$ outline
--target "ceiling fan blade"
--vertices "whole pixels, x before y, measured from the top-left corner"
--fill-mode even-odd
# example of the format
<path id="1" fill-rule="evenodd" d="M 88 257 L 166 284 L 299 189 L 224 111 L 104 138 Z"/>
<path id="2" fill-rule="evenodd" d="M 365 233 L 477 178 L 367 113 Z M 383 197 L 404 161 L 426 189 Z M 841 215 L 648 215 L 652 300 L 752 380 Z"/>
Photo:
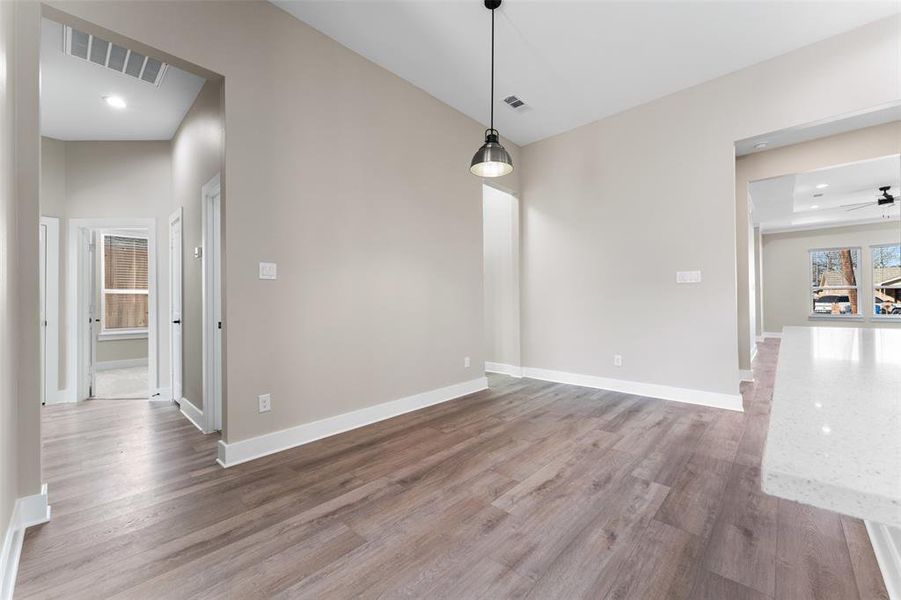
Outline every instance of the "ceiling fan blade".
<path id="1" fill-rule="evenodd" d="M 857 210 L 868 207 L 869 206 L 878 206 L 874 203 L 867 203 L 859 205 L 847 209 L 846 212 L 849 212 Z"/>

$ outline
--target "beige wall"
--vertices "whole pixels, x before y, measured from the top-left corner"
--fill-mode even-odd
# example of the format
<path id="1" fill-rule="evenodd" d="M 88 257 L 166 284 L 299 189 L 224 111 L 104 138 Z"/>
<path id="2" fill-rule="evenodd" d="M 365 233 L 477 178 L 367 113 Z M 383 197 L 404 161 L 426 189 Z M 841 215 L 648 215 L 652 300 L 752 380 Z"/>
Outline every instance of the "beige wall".
<path id="1" fill-rule="evenodd" d="M 225 154 L 225 315 L 226 387 L 225 438 L 231 442 L 479 377 L 483 360 L 481 182 L 468 172 L 469 160 L 482 141 L 484 127 L 269 4 L 256 2 L 53 2 L 52 6 L 223 75 L 226 131 Z M 257 278 L 259 261 L 278 262 L 278 281 L 262 281 Z M 272 393 L 272 412 L 258 415 L 257 394 Z M 463 356 L 471 356 L 471 368 L 463 368 Z M 515 176 L 503 184 L 516 190 Z M 509 145 L 516 161 L 518 149 Z"/>
<path id="2" fill-rule="evenodd" d="M 16 290 L 16 252 L 15 141 L 14 83 L 15 51 L 13 42 L 15 33 L 14 5 L 3 1 L 0 5 L 0 535 L 5 535 L 15 501 L 19 494 L 17 433 L 18 427 L 16 344 L 17 303 Z"/>
<path id="3" fill-rule="evenodd" d="M 519 278 L 519 208 L 517 199 L 511 195 L 485 185 L 483 204 L 484 291 L 485 303 L 484 327 L 485 343 L 485 361 L 520 367 Z"/>
<path id="4" fill-rule="evenodd" d="M 67 275 L 66 270 L 66 256 L 68 249 L 68 232 L 64 217 L 66 194 L 66 143 L 60 140 L 42 137 L 41 142 L 41 168 L 40 191 L 41 215 L 60 218 L 59 237 L 59 280 L 57 284 L 59 296 L 59 312 L 58 321 L 59 343 L 58 391 L 66 388 L 66 384 L 67 312 L 65 308 Z"/>
<path id="5" fill-rule="evenodd" d="M 750 369 L 750 351 L 756 339 L 750 335 L 749 302 L 749 282 L 752 275 L 749 271 L 747 230 L 749 221 L 747 216 L 748 204 L 748 185 L 751 181 L 804 172 L 820 168 L 875 158 L 901 152 L 901 122 L 894 122 L 785 147 L 743 156 L 736 160 L 736 210 L 738 294 L 738 336 L 739 358 L 742 369 Z M 896 97 L 901 97 L 901 91 L 896 91 Z M 897 67 L 893 78 L 898 79 Z"/>
<path id="6" fill-rule="evenodd" d="M 739 374 L 737 320 L 736 248 L 748 249 L 747 239 L 736 240 L 735 164 L 734 141 L 878 105 L 901 97 L 898 18 L 884 20 L 551 138 L 524 147 L 521 176 L 523 216 L 523 362 L 528 366 L 737 395 Z M 675 270 L 702 270 L 702 284 L 675 285 Z M 623 354 L 623 368 L 612 366 L 613 353 Z"/>
<path id="7" fill-rule="evenodd" d="M 221 82 L 206 82 L 172 140 L 172 161 L 174 206 L 183 206 L 183 248 L 184 252 L 183 281 L 183 395 L 198 408 L 203 408 L 202 349 L 202 260 L 194 257 L 193 248 L 202 246 L 202 214 L 201 187 L 222 170 L 223 125 L 220 107 Z"/>
<path id="8" fill-rule="evenodd" d="M 173 209 L 171 143 L 166 141 L 65 141 L 42 138 L 41 173 L 42 195 L 42 215 L 60 217 L 61 279 L 60 295 L 61 327 L 61 352 L 66 352 L 65 315 L 67 310 L 65 279 L 68 266 L 68 248 L 66 237 L 70 218 L 154 218 L 156 223 L 158 347 L 159 384 L 151 382 L 153 387 L 169 387 L 168 276 L 168 217 Z M 143 356 L 147 356 L 147 340 L 98 341 L 98 361 L 117 360 L 140 357 L 135 354 L 143 347 Z M 66 380 L 65 371 L 61 371 L 60 389 L 65 388 Z"/>
<path id="9" fill-rule="evenodd" d="M 873 310 L 872 277 L 871 245 L 894 243 L 901 243 L 901 221 L 783 233 L 766 234 L 762 237 L 765 332 L 778 333 L 786 326 L 901 327 L 901 319 L 894 323 L 888 323 L 884 320 L 870 320 Z M 813 248 L 859 247 L 861 251 L 859 267 L 860 310 L 863 320 L 831 320 L 827 318 L 808 318 L 811 311 L 810 296 L 810 265 L 808 251 Z"/>
<path id="10" fill-rule="evenodd" d="M 16 344 L 17 443 L 18 493 L 20 497 L 38 494 L 41 488 L 40 416 L 40 360 L 39 265 L 39 245 L 38 241 L 39 221 L 40 138 L 39 115 L 36 109 L 39 104 L 39 44 L 33 43 L 40 33 L 40 6 L 36 3 L 15 2 L 14 6 L 15 20 L 15 67 L 14 71 L 15 110 L 16 216 L 15 283 L 17 298 L 15 310 Z"/>
<path id="11" fill-rule="evenodd" d="M 142 338 L 140 339 L 118 339 L 98 341 L 96 349 L 96 359 L 98 363 L 125 360 L 148 359 L 148 338 Z"/>

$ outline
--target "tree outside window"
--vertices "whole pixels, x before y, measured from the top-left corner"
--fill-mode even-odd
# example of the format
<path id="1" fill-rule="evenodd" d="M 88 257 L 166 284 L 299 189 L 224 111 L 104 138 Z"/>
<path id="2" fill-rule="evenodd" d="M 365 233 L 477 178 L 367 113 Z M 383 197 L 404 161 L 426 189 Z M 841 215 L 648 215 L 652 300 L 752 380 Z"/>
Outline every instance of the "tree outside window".
<path id="1" fill-rule="evenodd" d="M 860 248 L 835 248 L 810 250 L 811 280 L 811 314 L 820 316 L 837 315 L 851 316 L 859 314 L 859 266 Z"/>

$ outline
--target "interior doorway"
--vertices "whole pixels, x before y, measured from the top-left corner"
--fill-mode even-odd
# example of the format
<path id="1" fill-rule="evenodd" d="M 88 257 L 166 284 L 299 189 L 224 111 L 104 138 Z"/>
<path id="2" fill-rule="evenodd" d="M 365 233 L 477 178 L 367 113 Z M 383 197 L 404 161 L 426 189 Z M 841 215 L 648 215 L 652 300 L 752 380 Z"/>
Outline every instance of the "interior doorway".
<path id="1" fill-rule="evenodd" d="M 500 373 L 516 377 L 522 376 L 522 367 L 520 345 L 520 230 L 520 211 L 518 198 L 508 191 L 483 184 L 483 244 L 484 336 L 485 366 L 486 372 Z"/>
<path id="2" fill-rule="evenodd" d="M 59 303 L 59 242 L 59 218 L 41 216 L 39 228 L 39 291 L 41 335 L 40 343 L 41 359 L 41 404 L 54 403 L 58 401 L 59 392 L 60 338 Z"/>
<path id="3" fill-rule="evenodd" d="M 68 290 L 68 304 L 70 311 L 67 321 L 69 343 L 67 363 L 75 367 L 69 369 L 77 401 L 92 398 L 115 399 L 150 399 L 156 394 L 157 369 L 156 352 L 158 332 L 156 320 L 157 296 L 155 237 L 154 219 L 69 219 L 69 257 Z"/>
<path id="4" fill-rule="evenodd" d="M 182 276 L 183 262 L 183 237 L 182 233 L 183 221 L 183 211 L 179 207 L 169 218 L 168 234 L 169 246 L 169 288 L 170 292 L 169 305 L 169 318 L 168 322 L 170 346 L 170 388 L 172 392 L 172 398 L 181 405 L 183 401 L 183 341 L 182 337 L 183 311 L 183 280 Z"/>
<path id="5" fill-rule="evenodd" d="M 202 258 L 203 332 L 203 368 L 204 406 L 210 406 L 205 425 L 208 431 L 222 431 L 222 312 L 221 289 L 221 190 L 220 173 L 216 175 L 202 187 L 202 246 L 204 250 Z"/>

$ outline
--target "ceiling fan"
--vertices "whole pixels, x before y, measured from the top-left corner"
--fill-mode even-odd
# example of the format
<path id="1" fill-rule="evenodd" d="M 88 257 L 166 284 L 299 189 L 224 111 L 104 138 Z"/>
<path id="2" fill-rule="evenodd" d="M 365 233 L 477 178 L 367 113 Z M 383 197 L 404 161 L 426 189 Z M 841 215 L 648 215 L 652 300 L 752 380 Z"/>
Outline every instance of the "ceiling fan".
<path id="1" fill-rule="evenodd" d="M 879 191 L 883 193 L 877 197 L 875 203 L 871 201 L 860 203 L 842 205 L 842 208 L 846 208 L 848 212 L 871 206 L 892 206 L 895 202 L 895 196 L 889 193 L 891 186 L 884 186 L 879 188 Z"/>

